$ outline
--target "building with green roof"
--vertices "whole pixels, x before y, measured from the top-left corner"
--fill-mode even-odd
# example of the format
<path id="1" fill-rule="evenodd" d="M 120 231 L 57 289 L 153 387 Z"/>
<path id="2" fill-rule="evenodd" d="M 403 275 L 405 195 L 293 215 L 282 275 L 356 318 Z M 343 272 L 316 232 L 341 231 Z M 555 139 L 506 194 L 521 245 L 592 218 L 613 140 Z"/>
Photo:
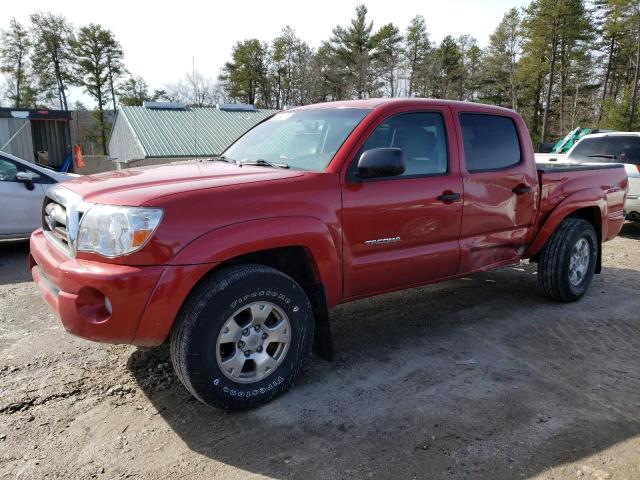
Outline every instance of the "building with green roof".
<path id="1" fill-rule="evenodd" d="M 219 155 L 233 142 L 253 126 L 277 112 L 277 110 L 256 109 L 252 105 L 230 104 L 207 108 L 190 108 L 180 104 L 160 102 L 145 102 L 144 106 L 123 106 L 118 110 L 108 143 L 109 157 L 123 167 L 128 167 L 163 163 Z"/>

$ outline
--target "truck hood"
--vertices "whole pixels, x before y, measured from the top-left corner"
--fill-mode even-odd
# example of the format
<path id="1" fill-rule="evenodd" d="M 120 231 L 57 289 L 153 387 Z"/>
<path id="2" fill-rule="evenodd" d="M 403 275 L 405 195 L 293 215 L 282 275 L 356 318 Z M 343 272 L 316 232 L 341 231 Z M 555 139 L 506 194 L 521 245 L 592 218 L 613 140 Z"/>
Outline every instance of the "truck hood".
<path id="1" fill-rule="evenodd" d="M 273 168 L 266 166 L 239 165 L 210 161 L 193 161 L 146 167 L 126 169 L 75 178 L 64 183 L 65 187 L 79 194 L 86 201 L 100 203 L 135 206 L 149 204 L 155 199 L 169 195 L 197 190 L 296 177 L 304 175 L 304 171 Z"/>

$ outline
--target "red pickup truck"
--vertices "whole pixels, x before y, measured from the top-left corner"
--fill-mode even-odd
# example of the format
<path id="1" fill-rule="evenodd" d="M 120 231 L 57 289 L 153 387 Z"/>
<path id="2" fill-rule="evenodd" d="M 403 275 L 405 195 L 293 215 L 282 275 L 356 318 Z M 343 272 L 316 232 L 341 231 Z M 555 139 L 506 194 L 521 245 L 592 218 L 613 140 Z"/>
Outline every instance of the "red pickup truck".
<path id="1" fill-rule="evenodd" d="M 619 234 L 628 179 L 622 165 L 536 166 L 531 140 L 522 118 L 513 111 L 485 105 L 438 100 L 394 99 L 341 102 L 306 106 L 278 113 L 246 133 L 219 157 L 186 163 L 119 171 L 81 178 L 50 188 L 43 205 L 43 226 L 31 236 L 30 268 L 41 295 L 59 316 L 68 332 L 93 340 L 155 347 L 169 341 L 174 368 L 186 388 L 203 403 L 223 408 L 240 408 L 261 404 L 288 388 L 300 373 L 312 349 L 328 359 L 333 354 L 328 309 L 343 302 L 510 265 L 526 258 L 538 263 L 540 289 L 557 301 L 575 301 L 585 294 L 594 273 L 600 273 L 602 243 Z"/>

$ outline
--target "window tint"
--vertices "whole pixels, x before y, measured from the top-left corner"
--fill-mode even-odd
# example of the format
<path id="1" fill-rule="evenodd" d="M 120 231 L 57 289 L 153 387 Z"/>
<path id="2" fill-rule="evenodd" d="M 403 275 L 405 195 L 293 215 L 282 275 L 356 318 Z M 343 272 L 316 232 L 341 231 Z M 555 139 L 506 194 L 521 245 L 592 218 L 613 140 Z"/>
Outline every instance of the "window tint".
<path id="1" fill-rule="evenodd" d="M 17 172 L 26 172 L 30 173 L 34 183 L 54 183 L 53 180 L 46 176 L 39 173 L 35 170 L 27 167 L 19 163 L 17 163 L 6 158 L 0 157 L 0 181 L 17 181 L 16 176 Z"/>
<path id="2" fill-rule="evenodd" d="M 377 127 L 368 138 L 352 163 L 352 171 L 357 170 L 357 163 L 362 153 L 370 149 L 391 147 L 402 149 L 406 168 L 402 176 L 429 175 L 445 174 L 448 169 L 448 161 L 446 137 L 442 116 L 438 113 L 425 113 L 400 114 L 389 118 Z"/>
<path id="3" fill-rule="evenodd" d="M 640 164 L 640 137 L 634 136 L 610 136 L 608 137 L 586 137 L 580 140 L 568 156 L 570 160 L 580 163 L 588 162 L 607 163 L 625 163 L 637 165 Z"/>
<path id="4" fill-rule="evenodd" d="M 344 108 L 346 109 L 318 109 L 285 111 L 277 114 L 250 130 L 225 151 L 224 155 L 233 160 L 242 161 L 263 160 L 286 163 L 291 167 L 305 170 L 320 171 L 325 169 L 347 137 L 370 111 L 365 109 Z"/>
<path id="5" fill-rule="evenodd" d="M 16 175 L 18 171 L 17 167 L 14 163 L 4 159 L 0 158 L 0 181 L 16 181 Z"/>
<path id="6" fill-rule="evenodd" d="M 520 148 L 516 127 L 512 119 L 496 115 L 474 114 L 460 114 L 460 122 L 464 147 L 464 152 L 466 167 L 469 172 L 477 172 L 504 169 L 519 164 L 521 159 Z"/>

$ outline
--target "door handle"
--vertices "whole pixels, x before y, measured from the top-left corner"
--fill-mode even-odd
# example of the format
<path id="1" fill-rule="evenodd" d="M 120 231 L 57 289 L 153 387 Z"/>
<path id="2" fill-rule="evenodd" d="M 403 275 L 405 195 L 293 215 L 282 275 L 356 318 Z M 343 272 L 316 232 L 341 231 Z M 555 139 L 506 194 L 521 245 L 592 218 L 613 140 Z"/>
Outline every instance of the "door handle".
<path id="1" fill-rule="evenodd" d="M 532 187 L 527 185 L 521 184 L 512 189 L 512 192 L 516 194 L 517 195 L 521 195 L 525 193 L 528 193 L 532 191 Z"/>
<path id="2" fill-rule="evenodd" d="M 446 203 L 450 203 L 460 199 L 460 194 L 449 191 L 445 191 L 445 192 L 437 197 L 436 196 L 436 200 Z"/>

